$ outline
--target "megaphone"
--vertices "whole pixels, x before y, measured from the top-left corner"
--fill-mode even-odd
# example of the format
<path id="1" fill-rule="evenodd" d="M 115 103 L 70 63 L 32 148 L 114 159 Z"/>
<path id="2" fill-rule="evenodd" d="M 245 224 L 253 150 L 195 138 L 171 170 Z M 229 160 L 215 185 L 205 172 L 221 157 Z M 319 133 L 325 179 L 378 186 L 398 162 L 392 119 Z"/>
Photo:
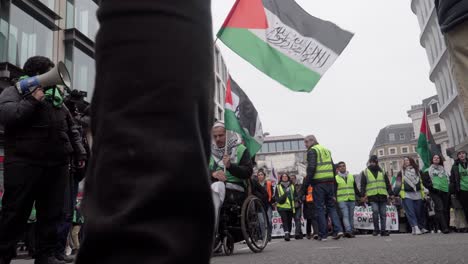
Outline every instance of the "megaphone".
<path id="1" fill-rule="evenodd" d="M 16 87 L 20 94 L 26 94 L 34 91 L 38 86 L 45 87 L 60 85 L 64 85 L 67 89 L 71 87 L 71 79 L 68 70 L 63 62 L 59 62 L 54 68 L 47 72 L 43 74 L 21 80 L 16 83 Z"/>

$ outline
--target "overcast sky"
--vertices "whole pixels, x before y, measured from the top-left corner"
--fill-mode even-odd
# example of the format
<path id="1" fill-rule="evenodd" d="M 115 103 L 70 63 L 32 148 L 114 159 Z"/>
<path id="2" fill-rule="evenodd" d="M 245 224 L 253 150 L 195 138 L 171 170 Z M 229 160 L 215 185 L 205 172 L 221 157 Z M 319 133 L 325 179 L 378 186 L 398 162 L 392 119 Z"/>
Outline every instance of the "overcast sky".
<path id="1" fill-rule="evenodd" d="M 296 134 L 314 134 L 320 143 L 330 149 L 335 162 L 342 160 L 346 162 L 351 173 L 357 173 L 365 167 L 371 148 L 380 129 L 390 124 L 407 123 L 411 122 L 406 111 L 410 109 L 411 105 L 420 104 L 423 99 L 436 94 L 435 86 L 428 78 L 429 66 L 425 51 L 421 46 L 419 40 L 420 32 L 417 17 L 412 13 L 409 0 L 386 1 L 374 0 L 345 1 L 341 0 L 295 0 L 311 15 L 330 21 L 355 34 L 349 45 L 311 93 L 301 93 L 293 92 L 282 86 L 259 71 L 230 50 L 219 41 L 218 42 L 230 73 L 256 106 L 262 122 L 264 132 L 268 132 L 273 136 Z M 215 34 L 219 29 L 232 6 L 236 0 L 212 0 L 213 24 Z"/>

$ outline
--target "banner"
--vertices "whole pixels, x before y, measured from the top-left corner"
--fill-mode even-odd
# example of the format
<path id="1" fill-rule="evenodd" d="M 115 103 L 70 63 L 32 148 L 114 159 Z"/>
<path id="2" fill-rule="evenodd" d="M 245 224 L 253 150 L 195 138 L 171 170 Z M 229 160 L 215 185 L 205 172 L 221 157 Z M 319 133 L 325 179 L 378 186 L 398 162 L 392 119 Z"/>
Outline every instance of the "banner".
<path id="1" fill-rule="evenodd" d="M 372 206 L 356 206 L 354 212 L 354 228 L 357 229 L 374 230 L 373 219 Z M 399 231 L 399 223 L 398 212 L 395 206 L 387 206 L 386 211 L 386 231 Z"/>
<path id="2" fill-rule="evenodd" d="M 272 237 L 280 237 L 284 236 L 283 226 L 281 217 L 277 211 L 273 211 L 272 214 Z M 301 216 L 301 226 L 302 232 L 305 236 L 306 232 L 306 222 Z M 291 236 L 294 236 L 295 232 L 295 225 L 294 218 L 292 222 Z"/>

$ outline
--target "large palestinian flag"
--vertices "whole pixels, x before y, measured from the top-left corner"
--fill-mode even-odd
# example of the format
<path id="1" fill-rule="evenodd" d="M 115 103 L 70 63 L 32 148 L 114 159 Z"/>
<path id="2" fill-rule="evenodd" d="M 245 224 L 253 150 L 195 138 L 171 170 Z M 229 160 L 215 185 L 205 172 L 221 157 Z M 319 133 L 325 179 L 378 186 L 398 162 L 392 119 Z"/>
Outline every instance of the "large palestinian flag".
<path id="1" fill-rule="evenodd" d="M 323 75 L 332 65 L 348 44 L 353 36 L 350 32 L 341 29 L 333 23 L 319 19 L 308 14 L 293 0 L 237 0 L 218 34 L 218 38 L 224 42 L 227 46 L 261 71 L 293 91 L 310 92 L 315 86 Z"/>
<path id="2" fill-rule="evenodd" d="M 252 158 L 260 149 L 263 143 L 263 132 L 261 123 L 258 117 L 257 111 L 250 100 L 240 87 L 229 77 L 227 84 L 225 103 L 225 129 L 238 133 L 242 138 Z"/>
<path id="3" fill-rule="evenodd" d="M 434 139 L 430 130 L 429 123 L 428 125 L 426 110 L 424 110 L 423 116 L 420 129 L 420 134 L 419 136 L 416 150 L 420 157 L 423 162 L 422 171 L 426 171 L 430 166 L 432 155 L 438 155 L 442 157 L 441 147 L 436 144 Z"/>

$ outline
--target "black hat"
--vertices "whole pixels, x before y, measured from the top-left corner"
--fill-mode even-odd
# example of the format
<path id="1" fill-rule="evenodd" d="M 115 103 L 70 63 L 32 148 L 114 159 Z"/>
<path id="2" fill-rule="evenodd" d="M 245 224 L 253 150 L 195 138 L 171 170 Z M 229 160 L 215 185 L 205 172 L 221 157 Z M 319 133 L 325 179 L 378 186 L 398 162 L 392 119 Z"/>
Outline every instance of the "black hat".
<path id="1" fill-rule="evenodd" d="M 371 162 L 378 163 L 378 157 L 375 155 L 371 155 L 369 159 L 369 164 Z"/>

